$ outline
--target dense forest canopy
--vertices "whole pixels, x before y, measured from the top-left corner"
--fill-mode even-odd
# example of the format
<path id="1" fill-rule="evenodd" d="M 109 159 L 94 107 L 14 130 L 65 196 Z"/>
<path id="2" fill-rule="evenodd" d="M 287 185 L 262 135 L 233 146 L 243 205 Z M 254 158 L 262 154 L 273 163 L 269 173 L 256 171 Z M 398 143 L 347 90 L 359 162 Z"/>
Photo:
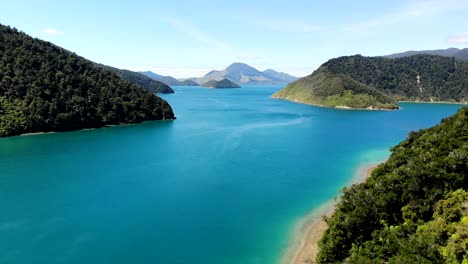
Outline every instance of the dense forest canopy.
<path id="1" fill-rule="evenodd" d="M 364 183 L 355 185 L 344 189 L 334 215 L 326 221 L 329 227 L 320 243 L 320 252 L 317 259 L 319 263 L 338 263 L 347 261 L 349 263 L 468 263 L 468 106 L 460 110 L 454 116 L 444 119 L 441 124 L 432 128 L 410 133 L 406 140 L 392 148 L 392 153 L 388 160 L 373 171 L 371 177 Z"/>
<path id="2" fill-rule="evenodd" d="M 135 123 L 149 120 L 174 119 L 174 114 L 169 104 L 164 100 L 147 91 L 122 79 L 114 73 L 97 67 L 91 62 L 51 43 L 34 38 L 7 26 L 0 25 L 0 136 L 8 136 L 34 132 L 63 131 L 100 127 L 108 125 L 124 123 Z"/>
<path id="3" fill-rule="evenodd" d="M 292 100 L 305 103 L 333 106 L 343 105 L 355 108 L 396 108 L 396 101 L 431 101 L 468 102 L 468 61 L 454 58 L 429 55 L 419 55 L 394 59 L 390 59 L 379 57 L 367 57 L 356 55 L 333 59 L 323 64 L 320 68 L 310 75 L 291 84 L 274 95 L 274 97 Z"/>

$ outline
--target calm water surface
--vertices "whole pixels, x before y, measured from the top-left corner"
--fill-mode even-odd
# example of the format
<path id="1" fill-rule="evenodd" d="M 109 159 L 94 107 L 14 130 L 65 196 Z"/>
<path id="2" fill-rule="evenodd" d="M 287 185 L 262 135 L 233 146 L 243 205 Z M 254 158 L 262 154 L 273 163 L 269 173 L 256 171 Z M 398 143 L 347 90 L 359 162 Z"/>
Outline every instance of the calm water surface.
<path id="1" fill-rule="evenodd" d="M 103 263 L 222 264 L 277 263 L 288 244 L 291 232 L 297 220 L 338 194 L 339 189 L 348 184 L 358 166 L 384 159 L 388 154 L 388 148 L 404 139 L 409 131 L 431 126 L 458 110 L 458 105 L 403 103 L 401 111 L 349 111 L 319 108 L 268 98 L 281 87 L 244 87 L 240 89 L 208 89 L 176 86 L 176 94 L 163 96 L 172 104 L 178 119 L 174 121 L 156 122 L 94 130 L 7 138 L 0 139 L 0 263 Z"/>

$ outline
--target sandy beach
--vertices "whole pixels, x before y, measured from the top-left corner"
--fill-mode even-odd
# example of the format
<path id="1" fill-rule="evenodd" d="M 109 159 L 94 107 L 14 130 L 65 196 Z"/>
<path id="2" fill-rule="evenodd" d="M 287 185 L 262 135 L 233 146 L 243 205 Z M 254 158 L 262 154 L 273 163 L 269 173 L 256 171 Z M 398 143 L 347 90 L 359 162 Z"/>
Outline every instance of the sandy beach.
<path id="1" fill-rule="evenodd" d="M 330 217 L 334 211 L 335 201 L 331 201 L 320 208 L 304 218 L 298 225 L 297 234 L 293 240 L 291 247 L 286 254 L 282 262 L 284 264 L 309 264 L 316 263 L 315 259 L 319 249 L 318 246 L 318 242 L 327 228 L 327 223 L 323 220 L 323 216 Z M 378 163 L 359 167 L 356 172 L 355 176 L 350 184 L 364 182 L 371 174 L 371 173 L 381 162 Z"/>

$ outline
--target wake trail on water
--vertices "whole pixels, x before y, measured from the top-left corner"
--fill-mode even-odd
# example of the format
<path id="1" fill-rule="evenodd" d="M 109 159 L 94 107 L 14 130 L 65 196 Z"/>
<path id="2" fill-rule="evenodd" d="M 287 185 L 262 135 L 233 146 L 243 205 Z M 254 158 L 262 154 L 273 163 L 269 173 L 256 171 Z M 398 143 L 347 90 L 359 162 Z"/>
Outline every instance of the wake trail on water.
<path id="1" fill-rule="evenodd" d="M 229 108 L 230 106 L 229 104 L 223 101 L 209 97 L 210 98 L 206 98 L 210 101 L 214 102 L 214 103 L 222 105 L 225 108 Z"/>
<path id="2" fill-rule="evenodd" d="M 236 149 L 240 145 L 243 135 L 253 130 L 280 127 L 293 126 L 302 124 L 311 119 L 310 117 L 300 117 L 292 120 L 280 122 L 274 122 L 254 123 L 250 123 L 235 127 L 229 134 L 227 134 L 224 140 L 224 150 L 229 150 Z"/>

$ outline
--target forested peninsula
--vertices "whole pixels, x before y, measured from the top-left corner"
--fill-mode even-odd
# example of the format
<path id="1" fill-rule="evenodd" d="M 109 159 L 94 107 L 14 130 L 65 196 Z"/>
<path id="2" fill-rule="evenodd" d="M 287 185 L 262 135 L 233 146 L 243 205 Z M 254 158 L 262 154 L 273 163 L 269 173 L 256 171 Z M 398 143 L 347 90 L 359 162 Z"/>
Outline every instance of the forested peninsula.
<path id="1" fill-rule="evenodd" d="M 397 101 L 468 103 L 468 61 L 455 58 L 430 55 L 421 55 L 392 59 L 380 57 L 366 57 L 359 55 L 334 58 L 325 63 L 310 75 L 296 81 L 274 94 L 273 98 L 284 99 L 302 103 L 330 107 L 370 109 L 398 109 Z"/>
<path id="2" fill-rule="evenodd" d="M 410 133 L 407 139 L 391 149 L 392 153 L 388 160 L 376 168 L 366 182 L 345 188 L 332 216 L 326 220 L 328 228 L 319 244 L 320 250 L 316 261 L 320 263 L 468 263 L 468 107 L 460 109 L 454 116 L 442 120 L 441 124 L 432 128 Z"/>
<path id="3" fill-rule="evenodd" d="M 0 25 L 0 136 L 9 136 L 27 133 L 77 130 L 87 128 L 94 128 L 125 123 L 136 123 L 148 120 L 174 119 L 173 111 L 167 102 L 142 88 L 122 79 L 114 73 L 98 67 L 92 62 L 51 43 L 33 38 L 11 27 Z"/>

